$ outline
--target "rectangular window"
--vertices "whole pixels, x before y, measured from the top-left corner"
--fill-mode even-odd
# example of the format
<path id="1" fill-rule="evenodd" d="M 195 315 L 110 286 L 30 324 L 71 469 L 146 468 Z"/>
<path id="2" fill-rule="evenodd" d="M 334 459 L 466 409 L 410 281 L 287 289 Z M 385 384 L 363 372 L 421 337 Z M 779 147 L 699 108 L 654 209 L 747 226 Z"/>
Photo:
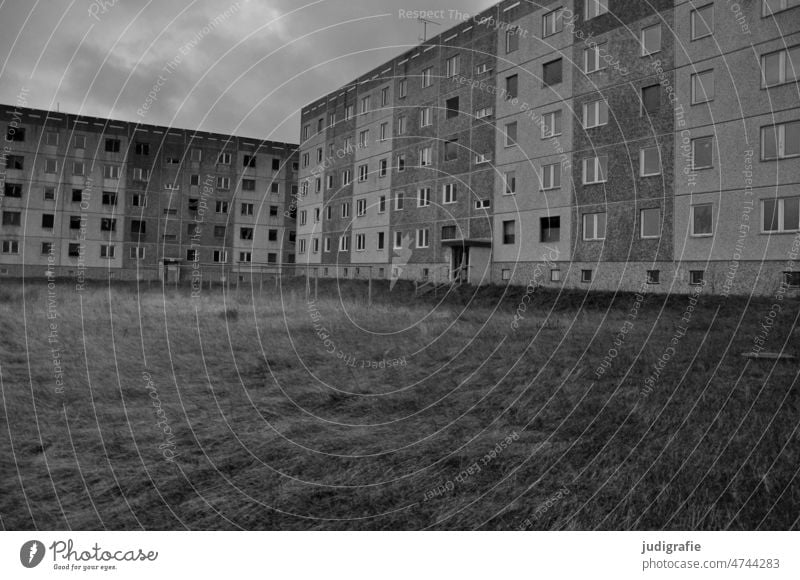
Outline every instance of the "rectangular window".
<path id="1" fill-rule="evenodd" d="M 418 194 L 417 207 L 426 207 L 430 206 L 431 202 L 431 188 L 427 187 L 418 189 Z"/>
<path id="2" fill-rule="evenodd" d="M 689 272 L 689 284 L 693 286 L 700 286 L 704 285 L 704 276 L 705 272 L 703 271 L 693 270 Z"/>
<path id="3" fill-rule="evenodd" d="M 213 250 L 213 263 L 227 263 L 227 252 L 223 250 Z"/>
<path id="4" fill-rule="evenodd" d="M 68 248 L 68 256 L 71 257 L 79 257 L 81 252 L 81 245 L 77 243 L 69 243 Z"/>
<path id="5" fill-rule="evenodd" d="M 386 211 L 386 196 L 380 196 L 379 200 L 378 209 L 378 213 L 385 213 Z"/>
<path id="6" fill-rule="evenodd" d="M 486 108 L 479 109 L 476 113 L 475 117 L 477 118 L 475 119 L 483 119 L 491 117 L 493 114 L 493 109 L 490 107 L 484 107 Z"/>
<path id="7" fill-rule="evenodd" d="M 407 79 L 400 79 L 399 84 L 399 98 L 405 98 L 407 95 Z"/>
<path id="8" fill-rule="evenodd" d="M 506 77 L 506 99 L 510 100 L 518 97 L 518 75 L 514 74 Z"/>
<path id="9" fill-rule="evenodd" d="M 73 189 L 71 199 L 72 203 L 80 203 L 83 199 L 83 190 L 79 189 Z"/>
<path id="10" fill-rule="evenodd" d="M 120 147 L 121 143 L 119 139 L 106 138 L 105 141 L 105 152 L 116 153 L 120 153 Z"/>
<path id="11" fill-rule="evenodd" d="M 84 135 L 74 135 L 73 145 L 75 149 L 85 149 L 86 147 L 86 136 Z"/>
<path id="12" fill-rule="evenodd" d="M 363 182 L 367 181 L 369 173 L 368 165 L 364 164 L 364 165 L 359 166 L 359 171 L 358 180 L 359 182 Z"/>
<path id="13" fill-rule="evenodd" d="M 700 204 L 691 207 L 692 217 L 691 221 L 692 227 L 691 236 L 702 237 L 713 235 L 713 204 Z"/>
<path id="14" fill-rule="evenodd" d="M 242 216 L 254 216 L 254 203 L 241 203 L 240 211 Z"/>
<path id="15" fill-rule="evenodd" d="M 44 190 L 44 200 L 47 201 L 54 201 L 55 199 L 55 188 L 51 187 L 46 187 Z"/>
<path id="16" fill-rule="evenodd" d="M 257 159 L 255 155 L 243 155 L 243 168 L 256 168 Z"/>
<path id="17" fill-rule="evenodd" d="M 516 122 L 514 122 L 505 124 L 505 146 L 508 147 L 517 146 L 517 130 L 518 126 Z"/>
<path id="18" fill-rule="evenodd" d="M 132 207 L 147 207 L 147 196 L 144 194 L 133 194 L 131 197 L 131 203 Z"/>
<path id="19" fill-rule="evenodd" d="M 350 216 L 350 203 L 346 202 L 341 204 L 341 217 L 344 218 L 349 218 Z"/>
<path id="20" fill-rule="evenodd" d="M 563 30 L 563 8 L 560 7 L 542 16 L 543 26 L 542 37 L 544 38 L 558 33 Z"/>
<path id="21" fill-rule="evenodd" d="M 641 177 L 660 175 L 661 173 L 660 156 L 660 151 L 658 147 L 649 147 L 640 150 L 640 175 Z"/>
<path id="22" fill-rule="evenodd" d="M 661 48 L 661 24 L 657 24 L 642 29 L 641 33 L 642 57 L 660 52 Z"/>
<path id="23" fill-rule="evenodd" d="M 2 254 L 19 254 L 19 242 L 16 240 L 3 240 L 2 245 Z"/>
<path id="24" fill-rule="evenodd" d="M 453 224 L 449 226 L 443 226 L 442 229 L 441 240 L 452 240 L 456 239 L 457 233 L 457 228 Z"/>
<path id="25" fill-rule="evenodd" d="M 384 250 L 385 246 L 385 232 L 378 232 L 377 235 L 377 244 L 376 249 L 379 250 Z"/>
<path id="26" fill-rule="evenodd" d="M 58 174 L 58 161 L 54 159 L 45 159 L 45 168 L 44 170 L 45 174 Z"/>
<path id="27" fill-rule="evenodd" d="M 299 213 L 299 225 L 304 227 L 307 223 L 307 211 L 302 209 Z"/>
<path id="28" fill-rule="evenodd" d="M 583 122 L 584 128 L 588 129 L 608 124 L 608 106 L 606 101 L 602 99 L 583 104 Z"/>
<path id="29" fill-rule="evenodd" d="M 800 121 L 796 121 L 761 128 L 761 157 L 763 161 L 782 159 L 793 157 L 800 155 Z"/>
<path id="30" fill-rule="evenodd" d="M 103 191 L 101 200 L 103 205 L 116 206 L 117 204 L 117 194 L 114 192 L 107 192 Z"/>
<path id="31" fill-rule="evenodd" d="M 416 248 L 429 248 L 429 229 L 420 229 L 416 231 L 417 237 Z"/>
<path id="32" fill-rule="evenodd" d="M 583 269 L 585 270 L 581 270 L 581 282 L 584 283 L 591 283 L 593 278 L 593 270 L 587 269 Z"/>
<path id="33" fill-rule="evenodd" d="M 389 87 L 385 87 L 381 89 L 381 105 L 382 107 L 386 107 L 388 105 L 389 101 Z"/>
<path id="34" fill-rule="evenodd" d="M 605 68 L 603 60 L 601 56 L 602 51 L 605 50 L 606 43 L 602 43 L 600 44 L 594 44 L 591 46 L 584 49 L 584 72 L 587 74 L 595 72 Z"/>
<path id="35" fill-rule="evenodd" d="M 367 199 L 360 199 L 356 201 L 357 207 L 357 217 L 362 217 L 366 215 L 367 211 Z"/>
<path id="36" fill-rule="evenodd" d="M 5 197 L 12 198 L 22 198 L 22 184 L 6 183 L 4 189 L 4 193 Z"/>
<path id="37" fill-rule="evenodd" d="M 226 227 L 224 226 L 215 226 L 214 229 L 214 237 L 217 238 L 224 238 L 226 235 Z"/>
<path id="38" fill-rule="evenodd" d="M 141 168 L 133 168 L 133 180 L 138 181 L 149 181 L 149 170 Z"/>
<path id="39" fill-rule="evenodd" d="M 386 177 L 388 173 L 388 160 L 386 159 L 381 159 L 379 162 L 379 177 Z"/>
<path id="40" fill-rule="evenodd" d="M 600 156 L 593 158 L 588 158 L 583 160 L 583 184 L 591 184 L 602 183 L 607 180 L 607 168 L 608 156 Z"/>
<path id="41" fill-rule="evenodd" d="M 45 144 L 48 146 L 57 146 L 59 143 L 59 134 L 56 132 L 52 132 L 48 131 L 46 134 Z"/>
<path id="42" fill-rule="evenodd" d="M 800 197 L 789 197 L 778 199 L 770 199 L 762 201 L 763 227 L 763 232 L 768 233 L 795 232 L 800 230 Z"/>
<path id="43" fill-rule="evenodd" d="M 456 203 L 457 199 L 457 189 L 455 183 L 451 183 L 443 185 L 443 204 L 449 204 Z"/>
<path id="44" fill-rule="evenodd" d="M 542 178 L 541 189 L 544 190 L 556 189 L 561 187 L 561 182 L 560 178 L 561 174 L 561 162 L 553 164 L 550 164 L 542 166 Z"/>
<path id="45" fill-rule="evenodd" d="M 404 192 L 396 192 L 395 195 L 395 199 L 394 208 L 397 212 L 404 209 Z"/>
<path id="46" fill-rule="evenodd" d="M 693 169 L 705 169 L 713 167 L 713 136 L 709 136 L 707 137 L 697 138 L 692 140 L 692 149 Z"/>
<path id="47" fill-rule="evenodd" d="M 242 227 L 241 229 L 240 227 L 240 239 L 243 240 L 249 241 L 253 240 L 253 228 L 246 227 Z"/>
<path id="48" fill-rule="evenodd" d="M 6 167 L 10 170 L 24 170 L 24 157 L 17 155 L 9 155 L 7 158 L 7 163 Z"/>
<path id="49" fill-rule="evenodd" d="M 364 96 L 366 97 L 362 97 L 360 104 L 360 114 L 365 114 L 369 112 L 370 110 L 371 101 L 371 97 L 369 96 Z"/>
<path id="50" fill-rule="evenodd" d="M 394 245 L 394 249 L 402 249 L 403 247 L 403 241 L 402 232 L 398 231 L 395 231 Z"/>
<path id="51" fill-rule="evenodd" d="M 583 239 L 586 241 L 594 241 L 605 240 L 606 236 L 607 214 L 605 213 L 595 213 L 591 214 L 583 214 Z"/>
<path id="52" fill-rule="evenodd" d="M 691 39 L 695 40 L 709 36 L 712 34 L 714 28 L 713 15 L 713 3 L 696 9 L 691 11 Z"/>
<path id="53" fill-rule="evenodd" d="M 503 245 L 511 245 L 515 244 L 515 221 L 510 220 L 508 221 L 503 221 Z"/>
<path id="54" fill-rule="evenodd" d="M 661 94 L 660 85 L 652 85 L 642 88 L 642 116 L 655 113 L 660 110 L 661 100 Z"/>
<path id="55" fill-rule="evenodd" d="M 458 159 L 458 139 L 447 139 L 444 144 L 445 152 L 445 161 L 450 161 Z"/>
<path id="56" fill-rule="evenodd" d="M 659 238 L 661 234 L 661 212 L 659 208 L 653 208 L 651 209 L 644 209 L 640 211 L 640 235 L 642 239 Z"/>
<path id="57" fill-rule="evenodd" d="M 54 225 L 54 214 L 42 214 L 42 223 L 41 225 L 42 229 L 53 229 Z"/>
<path id="58" fill-rule="evenodd" d="M 113 259 L 115 256 L 115 246 L 111 245 L 100 245 L 100 257 L 104 259 Z"/>
<path id="59" fill-rule="evenodd" d="M 131 247 L 129 253 L 130 259 L 135 260 L 144 260 L 146 255 L 146 248 L 136 246 L 138 247 Z"/>
<path id="60" fill-rule="evenodd" d="M 351 170 L 347 169 L 349 170 L 344 170 L 342 173 L 342 185 L 345 186 L 349 185 L 352 181 L 352 175 Z"/>
<path id="61" fill-rule="evenodd" d="M 345 234 L 339 238 L 339 252 L 348 252 L 350 249 L 350 239 L 349 235 Z"/>
<path id="62" fill-rule="evenodd" d="M 11 142 L 25 142 L 25 128 L 21 127 L 13 127 L 9 125 L 7 128 L 6 137 L 6 141 Z"/>
<path id="63" fill-rule="evenodd" d="M 553 86 L 562 83 L 562 59 L 560 58 L 544 64 L 542 72 L 543 86 Z"/>
<path id="64" fill-rule="evenodd" d="M 714 77 L 713 70 L 709 70 L 698 73 L 692 75 L 692 83 L 691 87 L 692 93 L 692 104 L 698 104 L 708 102 L 714 100 Z"/>
<path id="65" fill-rule="evenodd" d="M 2 225 L 7 226 L 21 226 L 21 212 L 8 211 L 4 211 L 3 216 Z"/>
<path id="66" fill-rule="evenodd" d="M 202 161 L 202 149 L 196 148 L 192 148 L 190 152 L 190 161 L 198 163 Z"/>
<path id="67" fill-rule="evenodd" d="M 546 217 L 540 218 L 540 243 L 554 243 L 560 241 L 560 216 L 556 216 L 552 217 Z"/>
<path id="68" fill-rule="evenodd" d="M 268 236 L 267 238 L 269 242 L 277 242 L 278 240 L 278 230 L 273 229 L 269 229 L 268 232 Z"/>
<path id="69" fill-rule="evenodd" d="M 422 81 L 422 88 L 427 88 L 432 86 L 433 80 L 433 67 L 428 67 L 422 71 L 421 77 Z"/>
<path id="70" fill-rule="evenodd" d="M 369 130 L 364 130 L 359 133 L 359 148 L 363 149 L 368 147 L 369 134 Z"/>
<path id="71" fill-rule="evenodd" d="M 446 77 L 451 78 L 459 74 L 460 70 L 460 55 L 454 55 L 446 60 Z"/>
<path id="72" fill-rule="evenodd" d="M 356 234 L 355 239 L 356 237 L 356 251 L 360 252 L 365 251 L 366 247 L 366 234 Z"/>
<path id="73" fill-rule="evenodd" d="M 608 12 L 608 0 L 585 0 L 585 19 L 588 20 L 604 14 Z"/>
<path id="74" fill-rule="evenodd" d="M 507 30 L 505 36 L 506 54 L 509 54 L 515 52 L 519 49 L 519 37 L 520 33 L 518 29 L 515 27 Z"/>
<path id="75" fill-rule="evenodd" d="M 243 179 L 242 182 L 242 190 L 245 191 L 255 191 L 256 187 L 256 181 L 252 179 Z"/>
<path id="76" fill-rule="evenodd" d="M 131 234 L 135 236 L 139 236 L 146 235 L 146 221 L 138 220 L 131 220 Z"/>
<path id="77" fill-rule="evenodd" d="M 420 110 L 420 127 L 426 127 L 432 125 L 432 107 L 425 107 Z"/>
<path id="78" fill-rule="evenodd" d="M 446 100 L 446 118 L 449 119 L 454 118 L 459 116 L 460 110 L 460 100 L 457 96 Z"/>
<path id="79" fill-rule="evenodd" d="M 516 172 L 511 171 L 505 173 L 504 178 L 504 195 L 512 195 L 516 193 Z"/>
<path id="80" fill-rule="evenodd" d="M 562 116 L 561 110 L 544 113 L 542 116 L 542 139 L 553 137 L 561 134 L 562 132 L 561 122 Z"/>
<path id="81" fill-rule="evenodd" d="M 647 277 L 646 281 L 648 285 L 656 285 L 660 284 L 660 270 L 647 270 Z"/>
<path id="82" fill-rule="evenodd" d="M 112 180 L 119 180 L 120 170 L 119 166 L 113 165 L 104 165 L 103 170 L 104 178 Z"/>

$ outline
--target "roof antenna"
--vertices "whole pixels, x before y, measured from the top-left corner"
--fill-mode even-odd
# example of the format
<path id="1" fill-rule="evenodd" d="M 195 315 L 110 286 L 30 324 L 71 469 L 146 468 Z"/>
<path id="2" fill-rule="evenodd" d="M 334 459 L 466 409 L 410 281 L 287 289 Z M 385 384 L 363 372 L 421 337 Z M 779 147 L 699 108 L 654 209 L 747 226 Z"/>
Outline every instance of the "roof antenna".
<path id="1" fill-rule="evenodd" d="M 428 24 L 434 25 L 441 26 L 441 23 L 440 23 L 420 17 L 418 19 L 423 25 L 423 36 L 419 38 L 419 42 L 423 43 L 427 41 L 427 28 Z"/>

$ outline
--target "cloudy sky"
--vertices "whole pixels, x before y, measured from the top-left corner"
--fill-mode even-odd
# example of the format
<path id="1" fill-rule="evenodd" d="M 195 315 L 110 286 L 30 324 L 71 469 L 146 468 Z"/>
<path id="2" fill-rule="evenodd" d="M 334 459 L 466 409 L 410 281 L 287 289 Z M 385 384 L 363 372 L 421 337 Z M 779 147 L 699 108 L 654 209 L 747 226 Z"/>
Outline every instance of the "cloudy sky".
<path id="1" fill-rule="evenodd" d="M 438 10 L 442 27 L 431 26 L 429 36 L 458 23 L 454 11 L 473 15 L 496 3 L 496 0 L 442 0 L 435 4 L 426 0 L 231 0 L 13 0 L 0 0 L 0 102 L 13 105 L 21 89 L 27 89 L 27 106 L 125 120 L 295 142 L 299 139 L 299 108 L 418 43 L 423 25 L 400 11 Z M 158 98 L 146 107 L 148 94 L 156 87 Z"/>

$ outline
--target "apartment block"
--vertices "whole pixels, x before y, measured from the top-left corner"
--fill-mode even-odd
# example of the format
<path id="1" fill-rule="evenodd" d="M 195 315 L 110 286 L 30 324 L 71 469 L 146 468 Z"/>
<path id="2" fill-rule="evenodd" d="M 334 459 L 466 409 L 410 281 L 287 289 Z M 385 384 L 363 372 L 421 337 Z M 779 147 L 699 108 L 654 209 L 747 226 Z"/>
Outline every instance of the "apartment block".
<path id="1" fill-rule="evenodd" d="M 579 0 L 540 2 L 506 0 L 408 51 L 302 109 L 300 208 L 309 212 L 298 226 L 298 262 L 309 275 L 388 278 L 612 290 L 769 295 L 800 287 L 800 217 L 800 3 L 796 0 L 755 0 L 732 3 L 715 0 Z"/>
<path id="2" fill-rule="evenodd" d="M 292 198 L 296 195 L 297 153 L 295 145 L 217 134 L 86 117 L 62 113 L 4 106 L 0 110 L 5 137 L 2 167 L 0 276 L 43 276 L 46 269 L 55 275 L 83 278 L 162 279 L 170 282 L 193 279 L 221 280 L 231 276 L 278 272 L 295 262 L 295 223 Z"/>

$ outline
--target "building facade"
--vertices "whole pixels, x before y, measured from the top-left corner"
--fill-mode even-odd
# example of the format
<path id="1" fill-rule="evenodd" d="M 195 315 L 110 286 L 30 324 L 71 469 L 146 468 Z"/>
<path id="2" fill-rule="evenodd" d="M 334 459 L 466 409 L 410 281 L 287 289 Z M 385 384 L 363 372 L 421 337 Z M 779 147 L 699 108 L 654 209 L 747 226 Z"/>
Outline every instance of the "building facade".
<path id="1" fill-rule="evenodd" d="M 310 276 L 373 277 L 578 288 L 724 294 L 772 294 L 800 286 L 800 3 L 796 0 L 745 0 L 737 3 L 705 0 L 577 0 L 542 2 L 506 0 L 476 16 L 462 16 L 454 27 L 303 108 L 298 208 L 298 262 Z"/>
<path id="2" fill-rule="evenodd" d="M 297 151 L 295 145 L 7 106 L 0 107 L 0 117 L 5 121 L 0 196 L 2 252 L 0 256 L 0 275 L 15 277 L 42 276 L 45 269 L 57 277 L 186 280 L 223 280 L 234 274 L 245 280 L 252 273 L 277 273 L 289 266 L 294 273 L 295 225 L 292 196 L 296 194 Z"/>

